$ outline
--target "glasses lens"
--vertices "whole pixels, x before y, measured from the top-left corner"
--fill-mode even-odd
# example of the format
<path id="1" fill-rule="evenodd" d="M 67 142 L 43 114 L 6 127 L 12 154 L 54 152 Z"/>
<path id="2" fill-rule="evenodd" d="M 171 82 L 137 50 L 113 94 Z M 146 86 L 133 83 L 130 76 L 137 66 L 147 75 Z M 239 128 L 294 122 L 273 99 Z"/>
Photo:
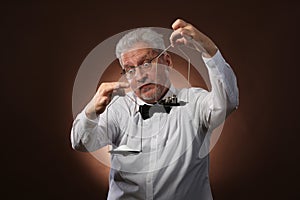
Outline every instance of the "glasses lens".
<path id="1" fill-rule="evenodd" d="M 133 68 L 126 71 L 126 76 L 128 79 L 132 79 L 135 75 L 136 74 L 136 70 L 137 69 Z"/>

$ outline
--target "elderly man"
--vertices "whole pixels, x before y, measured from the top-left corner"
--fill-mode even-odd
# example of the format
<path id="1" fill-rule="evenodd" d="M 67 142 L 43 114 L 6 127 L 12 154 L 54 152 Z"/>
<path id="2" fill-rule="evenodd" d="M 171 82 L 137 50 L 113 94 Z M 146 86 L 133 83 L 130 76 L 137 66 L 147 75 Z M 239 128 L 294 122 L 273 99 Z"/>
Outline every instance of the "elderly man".
<path id="1" fill-rule="evenodd" d="M 206 200 L 212 198 L 209 180 L 209 153 L 203 153 L 203 149 L 207 149 L 207 136 L 238 106 L 238 90 L 235 76 L 232 70 L 223 58 L 217 47 L 211 40 L 192 25 L 178 18 L 172 25 L 173 30 L 170 39 L 172 45 L 191 45 L 192 40 L 198 42 L 204 49 L 202 56 L 209 73 L 212 88 L 209 92 L 201 88 L 191 88 L 175 89 L 169 78 L 169 70 L 173 63 L 170 55 L 166 52 L 163 40 L 161 35 L 148 28 L 140 28 L 126 34 L 119 42 L 116 47 L 116 53 L 128 82 L 118 82 L 102 83 L 92 99 L 74 121 L 71 133 L 71 140 L 74 149 L 84 151 L 93 151 L 110 144 L 116 147 L 125 147 L 131 149 L 140 149 L 140 151 L 133 151 L 125 156 L 121 154 L 112 154 L 108 199 L 179 199 L 201 199 Z M 117 90 L 130 87 L 132 91 L 123 96 L 115 96 L 112 100 L 112 93 Z"/>

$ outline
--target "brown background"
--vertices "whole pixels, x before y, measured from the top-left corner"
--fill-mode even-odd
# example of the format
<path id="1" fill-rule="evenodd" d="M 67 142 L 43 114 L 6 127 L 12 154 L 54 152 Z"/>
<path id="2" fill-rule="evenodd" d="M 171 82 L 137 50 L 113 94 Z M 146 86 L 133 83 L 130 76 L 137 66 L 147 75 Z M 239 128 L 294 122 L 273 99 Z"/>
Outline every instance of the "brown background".
<path id="1" fill-rule="evenodd" d="M 298 66 L 299 6 L 295 3 L 286 1 L 277 2 L 268 0 L 256 1 L 236 1 L 232 0 L 222 1 L 165 1 L 132 1 L 126 4 L 122 1 L 109 1 L 105 4 L 99 1 L 79 2 L 72 1 L 56 3 L 49 1 L 45 3 L 8 1 L 1 4 L 1 115 L 1 170 L 1 199 L 104 199 L 107 191 L 107 169 L 87 154 L 75 152 L 70 147 L 69 134 L 72 122 L 72 89 L 76 74 L 83 60 L 94 47 L 107 38 L 124 30 L 144 26 L 153 26 L 169 28 L 171 24 L 178 16 L 190 22 L 212 38 L 221 50 L 225 58 L 232 66 L 237 75 L 240 92 L 240 108 L 228 118 L 220 139 L 211 154 L 211 182 L 215 200 L 234 199 L 299 199 L 299 132 Z"/>

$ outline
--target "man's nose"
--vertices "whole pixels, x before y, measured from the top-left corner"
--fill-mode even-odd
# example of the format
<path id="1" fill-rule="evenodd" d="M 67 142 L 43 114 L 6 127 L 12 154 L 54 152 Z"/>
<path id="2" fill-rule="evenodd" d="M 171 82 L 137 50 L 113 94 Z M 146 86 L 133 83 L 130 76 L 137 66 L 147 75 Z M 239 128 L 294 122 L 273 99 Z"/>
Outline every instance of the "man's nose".
<path id="1" fill-rule="evenodd" d="M 144 82 L 147 77 L 147 72 L 145 72 L 139 67 L 137 67 L 136 70 L 135 77 L 138 82 Z"/>

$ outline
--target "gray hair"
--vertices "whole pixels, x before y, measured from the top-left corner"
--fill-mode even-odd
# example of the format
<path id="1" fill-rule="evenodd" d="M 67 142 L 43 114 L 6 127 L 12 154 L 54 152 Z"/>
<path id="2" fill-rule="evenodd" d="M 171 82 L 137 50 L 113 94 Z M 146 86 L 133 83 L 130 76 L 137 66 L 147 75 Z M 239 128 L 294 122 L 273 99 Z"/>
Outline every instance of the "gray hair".
<path id="1" fill-rule="evenodd" d="M 163 37 L 162 35 L 156 32 L 150 28 L 138 28 L 128 33 L 122 37 L 119 41 L 116 46 L 116 50 L 115 52 L 118 59 L 120 60 L 121 55 L 126 52 L 134 48 L 134 46 L 138 43 L 145 43 L 150 46 L 148 47 L 150 48 L 163 50 L 165 47 Z"/>

